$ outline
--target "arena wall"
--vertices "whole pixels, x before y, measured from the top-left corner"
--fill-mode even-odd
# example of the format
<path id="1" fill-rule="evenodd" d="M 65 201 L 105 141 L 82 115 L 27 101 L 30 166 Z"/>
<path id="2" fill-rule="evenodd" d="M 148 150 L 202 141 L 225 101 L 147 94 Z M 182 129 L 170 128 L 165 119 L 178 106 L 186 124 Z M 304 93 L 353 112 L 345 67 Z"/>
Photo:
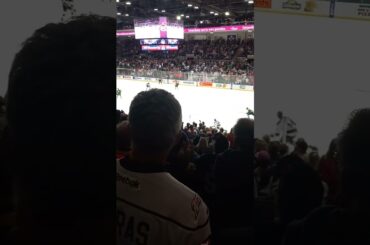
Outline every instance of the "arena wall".
<path id="1" fill-rule="evenodd" d="M 231 85 L 232 84 L 215 83 L 207 81 L 201 81 L 201 82 L 186 80 L 180 80 L 180 85 L 186 86 L 205 87 L 217 89 L 228 89 L 248 91 L 252 92 L 254 91 L 254 87 L 249 85 L 239 85 L 235 84 Z M 120 80 L 125 80 L 123 79 L 130 80 L 134 80 L 140 82 L 158 82 L 158 79 L 154 78 L 140 77 L 117 75 L 117 79 Z M 171 79 L 170 78 L 170 83 L 174 83 L 176 81 Z M 162 82 L 167 83 L 167 79 L 164 79 Z"/>

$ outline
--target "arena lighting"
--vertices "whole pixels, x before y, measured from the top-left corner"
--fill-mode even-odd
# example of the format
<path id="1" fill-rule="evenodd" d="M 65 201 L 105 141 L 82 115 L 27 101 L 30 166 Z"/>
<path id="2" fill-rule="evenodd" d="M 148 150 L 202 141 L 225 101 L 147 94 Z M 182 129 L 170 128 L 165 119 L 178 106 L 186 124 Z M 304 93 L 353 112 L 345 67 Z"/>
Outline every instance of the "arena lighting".
<path id="1" fill-rule="evenodd" d="M 121 1 L 117 0 L 115 1 L 118 3 Z"/>
<path id="2" fill-rule="evenodd" d="M 122 14 L 118 12 L 117 15 L 121 15 Z"/>
<path id="3" fill-rule="evenodd" d="M 167 11 L 165 10 L 160 11 L 163 13 L 164 13 Z"/>
<path id="4" fill-rule="evenodd" d="M 184 14 L 181 14 L 181 17 L 184 17 Z"/>
<path id="5" fill-rule="evenodd" d="M 200 21 L 200 24 L 203 24 L 203 21 Z"/>
<path id="6" fill-rule="evenodd" d="M 158 11 L 157 7 L 156 9 L 155 7 L 154 11 Z"/>
<path id="7" fill-rule="evenodd" d="M 192 7 L 193 5 L 192 4 L 188 4 L 188 7 Z"/>
<path id="8" fill-rule="evenodd" d="M 212 12 L 211 10 L 210 14 L 214 14 L 213 10 Z"/>
<path id="9" fill-rule="evenodd" d="M 186 18 L 191 18 L 188 16 L 186 16 Z"/>
<path id="10" fill-rule="evenodd" d="M 130 16 L 128 15 L 130 14 L 125 14 L 126 17 Z"/>
<path id="11" fill-rule="evenodd" d="M 231 14 L 229 12 L 225 12 L 225 15 L 228 16 Z"/>
<path id="12" fill-rule="evenodd" d="M 131 5 L 131 2 L 127 1 L 126 4 L 127 5 Z"/>
<path id="13" fill-rule="evenodd" d="M 249 4 L 253 4 L 255 2 L 253 0 L 249 0 L 248 2 Z"/>
<path id="14" fill-rule="evenodd" d="M 220 14 L 216 13 L 213 15 L 217 16 Z"/>
<path id="15" fill-rule="evenodd" d="M 199 7 L 198 6 L 194 6 L 195 9 L 199 9 Z"/>
<path id="16" fill-rule="evenodd" d="M 177 16 L 177 18 L 176 16 L 177 20 L 181 20 L 181 16 Z"/>

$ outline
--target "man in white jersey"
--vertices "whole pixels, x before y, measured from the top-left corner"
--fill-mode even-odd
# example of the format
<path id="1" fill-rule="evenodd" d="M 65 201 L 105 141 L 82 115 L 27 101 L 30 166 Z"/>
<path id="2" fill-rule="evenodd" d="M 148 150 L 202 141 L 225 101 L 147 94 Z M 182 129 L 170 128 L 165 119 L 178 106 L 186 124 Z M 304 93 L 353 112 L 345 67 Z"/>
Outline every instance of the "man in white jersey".
<path id="1" fill-rule="evenodd" d="M 181 107 L 173 95 L 164 90 L 154 89 L 137 94 L 131 104 L 129 115 L 129 123 L 132 147 L 132 151 L 117 163 L 117 211 L 118 219 L 117 228 L 118 244 L 139 245 L 171 245 L 196 245 L 209 244 L 209 239 L 211 234 L 209 220 L 208 208 L 201 198 L 196 193 L 179 182 L 166 171 L 166 160 L 169 152 L 179 136 L 182 122 Z"/>

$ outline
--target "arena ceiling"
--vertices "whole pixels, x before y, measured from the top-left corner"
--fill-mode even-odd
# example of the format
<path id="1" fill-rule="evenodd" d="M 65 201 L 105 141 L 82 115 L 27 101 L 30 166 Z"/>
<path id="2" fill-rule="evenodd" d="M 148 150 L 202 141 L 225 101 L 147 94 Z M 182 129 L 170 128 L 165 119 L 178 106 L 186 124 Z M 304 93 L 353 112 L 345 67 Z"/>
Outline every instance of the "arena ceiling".
<path id="1" fill-rule="evenodd" d="M 124 26 L 128 26 L 133 24 L 133 18 L 149 18 L 161 16 L 174 17 L 183 15 L 182 18 L 185 24 L 197 20 L 209 20 L 221 18 L 240 19 L 250 18 L 253 14 L 253 1 L 247 0 L 117 0 L 117 23 Z"/>

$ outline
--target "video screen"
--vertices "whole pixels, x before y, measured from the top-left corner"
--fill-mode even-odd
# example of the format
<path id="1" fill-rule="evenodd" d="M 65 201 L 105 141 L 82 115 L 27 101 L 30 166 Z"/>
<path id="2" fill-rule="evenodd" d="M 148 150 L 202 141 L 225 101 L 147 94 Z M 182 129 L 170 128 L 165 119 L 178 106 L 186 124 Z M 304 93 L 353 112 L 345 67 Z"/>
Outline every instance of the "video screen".
<path id="1" fill-rule="evenodd" d="M 177 45 L 179 44 L 179 40 L 177 39 L 141 39 L 140 42 L 141 45 Z"/>
<path id="2" fill-rule="evenodd" d="M 145 51 L 173 51 L 178 50 L 178 46 L 176 45 L 142 45 L 142 50 Z"/>
<path id="3" fill-rule="evenodd" d="M 138 39 L 184 39 L 184 28 L 182 20 L 171 19 L 167 17 L 160 17 L 157 19 L 135 19 L 134 24 L 135 38 Z"/>

